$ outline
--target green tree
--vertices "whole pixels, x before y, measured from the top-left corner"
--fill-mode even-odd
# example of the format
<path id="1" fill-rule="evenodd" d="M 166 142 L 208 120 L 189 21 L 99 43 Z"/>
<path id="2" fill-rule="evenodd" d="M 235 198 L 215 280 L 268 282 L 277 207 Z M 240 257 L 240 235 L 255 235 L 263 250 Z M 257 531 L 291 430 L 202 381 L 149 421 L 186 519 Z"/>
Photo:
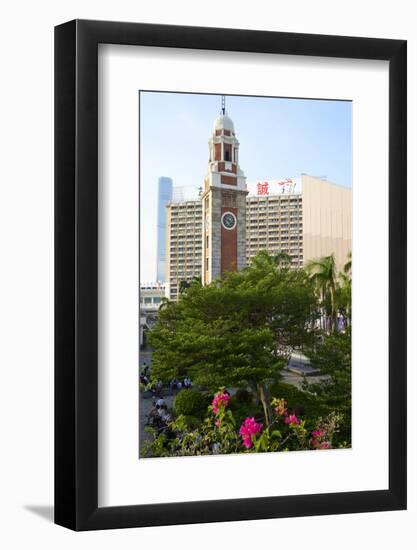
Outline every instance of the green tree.
<path id="1" fill-rule="evenodd" d="M 351 421 L 351 329 L 349 325 L 343 332 L 335 332 L 328 334 L 324 334 L 310 349 L 306 349 L 305 353 L 310 359 L 312 366 L 316 367 L 320 369 L 320 375 L 327 375 L 321 382 L 313 384 L 306 382 L 304 389 L 316 395 L 317 405 L 321 406 L 324 411 L 329 412 L 335 410 L 343 414 L 343 438 L 350 441 Z"/>
<path id="2" fill-rule="evenodd" d="M 350 277 L 351 276 L 352 264 L 352 253 L 353 252 L 349 251 L 347 256 L 347 260 L 345 264 L 343 269 L 344 273 Z"/>
<path id="3" fill-rule="evenodd" d="M 337 289 L 336 298 L 339 312 L 342 314 L 346 322 L 346 325 L 350 325 L 351 321 L 351 277 L 344 272 L 339 273 L 340 285 Z"/>
<path id="4" fill-rule="evenodd" d="M 199 276 L 193 276 L 189 281 L 185 280 L 181 280 L 179 284 L 179 292 L 182 293 L 186 291 L 192 285 L 197 285 L 201 286 L 202 282 L 201 281 L 201 277 Z"/>
<path id="5" fill-rule="evenodd" d="M 269 390 L 270 383 L 278 378 L 280 370 L 286 365 L 294 348 L 312 344 L 315 336 L 312 327 L 317 316 L 316 301 L 313 284 L 302 270 L 291 270 L 265 252 L 261 252 L 253 259 L 249 268 L 229 274 L 207 286 L 191 285 L 180 297 L 178 302 L 168 303 L 160 312 L 157 323 L 150 333 L 149 340 L 154 349 L 153 362 L 153 373 L 157 378 L 166 379 L 187 374 L 197 383 L 214 390 L 220 386 L 251 387 L 263 406 L 266 426 L 271 422 L 271 412 Z"/>
<path id="6" fill-rule="evenodd" d="M 345 318 L 346 322 L 350 325 L 351 321 L 351 308 L 352 294 L 351 290 L 352 282 L 352 254 L 350 251 L 348 254 L 347 261 L 344 266 L 343 271 L 339 276 L 341 283 L 339 303 L 339 307 L 341 311 Z"/>
<path id="7" fill-rule="evenodd" d="M 345 331 L 324 335 L 310 348 L 305 351 L 314 366 L 320 369 L 321 374 L 331 376 L 333 383 L 339 385 L 345 389 L 344 393 L 350 393 L 351 373 L 351 330 L 349 326 Z"/>

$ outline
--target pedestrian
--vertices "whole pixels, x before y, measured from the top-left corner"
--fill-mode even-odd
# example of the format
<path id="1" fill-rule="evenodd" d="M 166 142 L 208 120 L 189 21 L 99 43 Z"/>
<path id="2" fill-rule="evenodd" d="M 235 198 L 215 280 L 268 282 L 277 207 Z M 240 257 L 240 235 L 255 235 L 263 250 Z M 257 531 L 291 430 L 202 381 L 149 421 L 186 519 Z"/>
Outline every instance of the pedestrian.
<path id="1" fill-rule="evenodd" d="M 178 381 L 175 377 L 171 380 L 170 385 L 171 393 L 173 394 L 176 389 L 177 389 Z"/>
<path id="2" fill-rule="evenodd" d="M 145 425 L 149 426 L 153 426 L 155 425 L 158 414 L 158 409 L 155 405 L 155 403 L 153 403 L 153 408 L 152 408 L 147 416 L 146 424 Z"/>
<path id="3" fill-rule="evenodd" d="M 159 413 L 161 420 L 166 426 L 170 421 L 171 423 L 171 416 L 168 412 L 168 409 L 166 405 L 164 405 L 160 408 Z"/>
<path id="4" fill-rule="evenodd" d="M 160 396 L 156 402 L 156 405 L 160 407 L 160 408 L 164 406 L 165 406 L 165 400 L 161 397 Z"/>
<path id="5" fill-rule="evenodd" d="M 155 387 L 155 395 L 160 397 L 162 396 L 163 384 L 161 380 L 158 380 Z"/>

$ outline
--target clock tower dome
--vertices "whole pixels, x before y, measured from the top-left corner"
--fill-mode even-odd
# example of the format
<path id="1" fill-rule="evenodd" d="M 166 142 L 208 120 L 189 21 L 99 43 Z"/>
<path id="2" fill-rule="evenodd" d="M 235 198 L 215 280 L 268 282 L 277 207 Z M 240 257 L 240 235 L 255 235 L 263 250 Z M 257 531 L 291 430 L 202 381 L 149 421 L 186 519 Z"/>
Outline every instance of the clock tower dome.
<path id="1" fill-rule="evenodd" d="M 222 96 L 222 106 L 220 114 L 215 120 L 209 142 L 209 158 L 207 175 L 204 181 L 203 192 L 201 197 L 203 218 L 202 231 L 202 281 L 204 285 L 208 284 L 225 273 L 243 268 L 246 264 L 246 196 L 248 192 L 246 188 L 246 179 L 239 165 L 239 143 L 235 134 L 234 124 L 227 114 L 225 106 L 225 96 Z"/>

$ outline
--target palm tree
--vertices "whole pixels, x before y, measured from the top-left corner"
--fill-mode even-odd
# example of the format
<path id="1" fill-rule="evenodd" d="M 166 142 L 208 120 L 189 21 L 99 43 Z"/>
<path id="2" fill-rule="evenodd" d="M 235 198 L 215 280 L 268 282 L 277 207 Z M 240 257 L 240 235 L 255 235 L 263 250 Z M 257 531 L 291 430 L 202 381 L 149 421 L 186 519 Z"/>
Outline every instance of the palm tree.
<path id="1" fill-rule="evenodd" d="M 350 250 L 347 255 L 347 261 L 344 266 L 343 269 L 344 274 L 348 275 L 351 273 L 352 265 L 352 253 Z"/>
<path id="2" fill-rule="evenodd" d="M 279 270 L 283 268 L 287 268 L 291 262 L 291 257 L 286 253 L 281 251 L 274 255 L 269 254 L 266 250 L 262 250 L 257 253 L 257 255 L 251 259 L 251 264 L 253 267 L 262 269 L 266 268 L 270 268 L 273 270 Z"/>
<path id="3" fill-rule="evenodd" d="M 289 266 L 291 262 L 291 257 L 288 253 L 281 251 L 274 255 L 273 257 L 275 264 L 281 267 L 282 265 L 287 266 Z"/>
<path id="4" fill-rule="evenodd" d="M 324 312 L 325 310 L 327 298 L 330 303 L 330 327 L 332 331 L 336 329 L 337 309 L 336 301 L 337 281 L 337 277 L 335 259 L 334 254 L 309 261 L 305 268 L 320 294 L 323 310 Z"/>
<path id="5" fill-rule="evenodd" d="M 339 276 L 341 283 L 340 287 L 338 290 L 338 302 L 339 310 L 343 316 L 347 325 L 349 325 L 351 320 L 351 277 L 342 271 Z"/>
<path id="6" fill-rule="evenodd" d="M 343 272 L 339 272 L 339 278 L 341 282 L 340 293 L 341 305 L 344 311 L 344 316 L 347 324 L 349 324 L 351 319 L 351 287 L 352 279 L 351 275 L 352 265 L 352 254 L 350 251 L 347 256 L 347 261 L 343 268 Z"/>

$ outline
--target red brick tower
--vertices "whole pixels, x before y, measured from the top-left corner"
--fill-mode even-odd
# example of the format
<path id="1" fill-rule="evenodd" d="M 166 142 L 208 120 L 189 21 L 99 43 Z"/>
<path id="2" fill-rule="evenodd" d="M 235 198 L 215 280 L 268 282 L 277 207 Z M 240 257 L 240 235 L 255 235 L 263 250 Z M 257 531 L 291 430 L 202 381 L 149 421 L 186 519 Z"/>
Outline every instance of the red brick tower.
<path id="1" fill-rule="evenodd" d="M 202 280 L 203 284 L 208 284 L 226 272 L 243 268 L 246 264 L 246 179 L 238 163 L 239 142 L 236 137 L 233 123 L 227 114 L 225 106 L 225 96 L 222 96 L 222 106 L 220 114 L 214 122 L 211 136 L 209 140 L 209 155 L 208 172 L 204 182 L 202 201 L 203 219 Z"/>

